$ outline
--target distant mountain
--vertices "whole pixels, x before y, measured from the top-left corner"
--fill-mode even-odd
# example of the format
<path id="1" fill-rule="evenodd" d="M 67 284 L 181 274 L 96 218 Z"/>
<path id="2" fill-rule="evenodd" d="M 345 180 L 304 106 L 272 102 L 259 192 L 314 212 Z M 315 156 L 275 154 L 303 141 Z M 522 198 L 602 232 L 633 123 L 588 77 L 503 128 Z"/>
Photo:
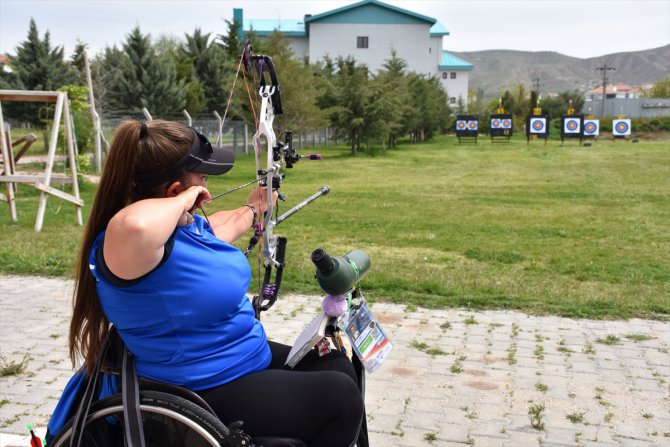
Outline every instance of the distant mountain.
<path id="1" fill-rule="evenodd" d="M 470 75 L 470 90 L 483 89 L 486 98 L 496 98 L 506 90 L 515 88 L 518 84 L 523 83 L 529 92 L 532 88 L 534 79 L 540 77 L 540 90 L 543 95 L 571 90 L 585 92 L 602 84 L 602 71 L 596 71 L 596 67 L 601 67 L 605 64 L 615 67 L 615 71 L 608 71 L 609 83 L 623 83 L 636 86 L 652 83 L 664 77 L 670 77 L 670 44 L 659 48 L 633 52 L 625 52 L 584 59 L 568 56 L 555 52 L 531 52 L 507 50 L 491 50 L 471 52 L 449 52 L 475 65 Z"/>

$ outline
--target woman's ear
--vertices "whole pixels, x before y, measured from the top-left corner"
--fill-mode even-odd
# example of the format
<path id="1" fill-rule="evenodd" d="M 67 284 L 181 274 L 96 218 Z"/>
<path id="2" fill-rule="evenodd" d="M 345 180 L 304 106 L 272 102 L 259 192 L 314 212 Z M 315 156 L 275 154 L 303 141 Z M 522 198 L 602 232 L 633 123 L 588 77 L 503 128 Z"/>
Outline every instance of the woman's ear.
<path id="1" fill-rule="evenodd" d="M 166 193 L 165 197 L 176 197 L 183 190 L 183 186 L 181 182 L 180 181 L 176 181 L 166 187 Z"/>

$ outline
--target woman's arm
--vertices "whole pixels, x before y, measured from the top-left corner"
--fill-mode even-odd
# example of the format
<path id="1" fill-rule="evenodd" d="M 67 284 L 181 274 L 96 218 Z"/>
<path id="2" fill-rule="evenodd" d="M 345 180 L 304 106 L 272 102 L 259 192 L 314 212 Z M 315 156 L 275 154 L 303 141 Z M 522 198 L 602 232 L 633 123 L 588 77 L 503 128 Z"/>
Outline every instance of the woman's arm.
<path id="1" fill-rule="evenodd" d="M 165 244 L 174 231 L 176 227 L 187 224 L 190 216 L 189 211 L 200 202 L 209 198 L 209 193 L 203 186 L 193 186 L 173 197 L 147 199 L 136 202 L 119 211 L 110 221 L 107 227 L 103 250 L 104 260 L 111 272 L 123 279 L 136 279 L 149 272 L 157 266 L 163 257 Z"/>
<path id="2" fill-rule="evenodd" d="M 268 205 L 266 191 L 259 187 L 253 190 L 247 198 L 247 203 L 255 209 L 258 216 L 254 216 L 254 210 L 250 207 L 246 205 L 233 210 L 220 211 L 209 216 L 209 221 L 216 236 L 226 242 L 231 243 L 235 241 L 248 232 L 254 222 L 254 218 L 260 216 L 260 219 L 276 201 L 278 193 L 273 191 L 272 204 Z"/>

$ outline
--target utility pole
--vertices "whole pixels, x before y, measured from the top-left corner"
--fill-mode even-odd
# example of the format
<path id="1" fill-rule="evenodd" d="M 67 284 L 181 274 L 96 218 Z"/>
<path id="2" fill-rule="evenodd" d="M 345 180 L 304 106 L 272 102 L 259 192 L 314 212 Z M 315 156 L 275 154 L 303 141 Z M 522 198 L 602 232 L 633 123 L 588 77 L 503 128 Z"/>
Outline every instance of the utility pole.
<path id="1" fill-rule="evenodd" d="M 603 70 L 602 97 L 602 102 L 601 117 L 605 117 L 605 108 L 606 88 L 608 80 L 607 75 L 607 71 L 611 70 L 614 71 L 616 67 L 607 66 L 609 65 L 605 64 L 601 67 L 597 67 L 596 70 L 599 71 Z"/>
<path id="2" fill-rule="evenodd" d="M 535 90 L 538 94 L 539 96 L 540 84 L 540 80 L 539 76 L 533 79 L 532 78 L 533 86 L 533 90 Z"/>

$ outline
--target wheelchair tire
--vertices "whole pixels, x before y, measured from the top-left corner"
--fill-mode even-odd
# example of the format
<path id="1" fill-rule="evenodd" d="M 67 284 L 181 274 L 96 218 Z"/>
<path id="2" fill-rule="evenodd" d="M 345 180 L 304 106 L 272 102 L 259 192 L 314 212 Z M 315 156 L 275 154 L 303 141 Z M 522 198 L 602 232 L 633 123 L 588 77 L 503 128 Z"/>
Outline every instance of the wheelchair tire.
<path id="1" fill-rule="evenodd" d="M 141 393 L 140 408 L 144 431 L 146 447 L 194 447 L 209 446 L 213 447 L 245 445 L 250 446 L 248 442 L 239 443 L 232 440 L 230 431 L 216 416 L 193 403 L 180 397 L 159 392 L 145 391 Z M 82 445 L 88 447 L 118 447 L 126 445 L 123 431 L 123 407 L 121 394 L 116 394 L 93 404 L 86 420 Z M 70 442 L 72 420 L 69 420 L 58 435 L 49 443 L 49 447 L 68 447 Z"/>

